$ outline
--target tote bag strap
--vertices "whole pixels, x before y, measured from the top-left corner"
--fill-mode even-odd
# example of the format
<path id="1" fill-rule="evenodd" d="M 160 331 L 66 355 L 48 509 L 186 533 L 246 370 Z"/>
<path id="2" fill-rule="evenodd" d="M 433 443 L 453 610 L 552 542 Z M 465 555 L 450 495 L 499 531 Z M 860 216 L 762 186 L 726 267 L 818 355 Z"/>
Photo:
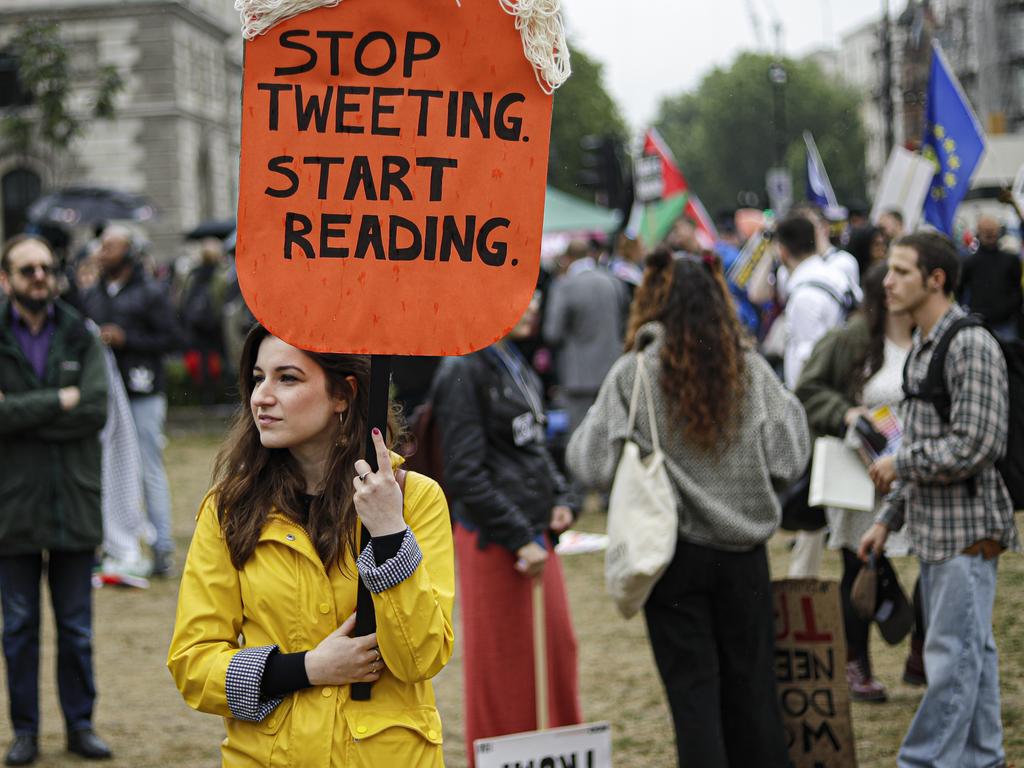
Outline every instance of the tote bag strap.
<path id="1" fill-rule="evenodd" d="M 660 441 L 656 422 L 651 384 L 643 360 L 642 353 L 637 353 L 637 367 L 631 399 L 628 420 L 627 434 L 632 438 L 639 402 L 640 389 L 643 388 L 648 412 L 648 416 L 653 452 L 660 452 Z"/>

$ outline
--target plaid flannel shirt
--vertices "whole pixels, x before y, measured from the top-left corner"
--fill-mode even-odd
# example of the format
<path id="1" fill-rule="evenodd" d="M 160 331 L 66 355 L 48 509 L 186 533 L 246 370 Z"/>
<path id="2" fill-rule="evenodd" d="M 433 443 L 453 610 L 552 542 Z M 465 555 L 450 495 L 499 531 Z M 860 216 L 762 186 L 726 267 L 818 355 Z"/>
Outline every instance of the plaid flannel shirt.
<path id="1" fill-rule="evenodd" d="M 996 340 L 982 327 L 961 328 L 949 346 L 943 375 L 951 398 L 950 422 L 945 424 L 932 404 L 916 398 L 904 401 L 904 438 L 895 458 L 896 480 L 876 519 L 894 531 L 906 524 L 911 545 L 922 561 L 939 562 L 953 557 L 978 540 L 993 539 L 1009 549 L 1020 549 L 1010 497 L 995 464 L 1006 451 L 1009 407 L 1006 363 Z M 915 390 L 923 383 L 936 342 L 955 320 L 966 313 L 954 304 L 923 339 L 917 330 L 908 363 L 908 380 Z"/>

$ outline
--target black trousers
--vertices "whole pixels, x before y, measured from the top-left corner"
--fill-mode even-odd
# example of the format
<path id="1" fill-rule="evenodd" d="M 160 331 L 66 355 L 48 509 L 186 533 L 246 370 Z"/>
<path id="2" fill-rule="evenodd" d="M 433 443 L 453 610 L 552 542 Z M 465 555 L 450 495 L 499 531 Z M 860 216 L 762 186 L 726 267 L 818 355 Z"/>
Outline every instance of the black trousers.
<path id="1" fill-rule="evenodd" d="M 674 722 L 680 768 L 781 768 L 790 765 L 777 698 L 774 671 L 774 610 L 767 557 L 763 545 L 749 552 L 727 552 L 679 541 L 674 558 L 645 605 L 645 614 L 655 659 L 664 684 Z"/>

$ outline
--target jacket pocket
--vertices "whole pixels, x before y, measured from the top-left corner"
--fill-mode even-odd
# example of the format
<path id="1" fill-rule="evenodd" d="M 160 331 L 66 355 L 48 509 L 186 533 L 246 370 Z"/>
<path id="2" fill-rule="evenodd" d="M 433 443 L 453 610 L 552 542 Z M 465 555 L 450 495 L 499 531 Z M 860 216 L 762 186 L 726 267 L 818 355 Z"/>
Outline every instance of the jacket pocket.
<path id="1" fill-rule="evenodd" d="M 348 705 L 343 713 L 354 741 L 353 766 L 364 766 L 401 765 L 425 767 L 444 764 L 441 755 L 442 733 L 440 716 L 434 707 L 424 706 L 406 709 L 383 710 L 358 708 Z"/>
<path id="2" fill-rule="evenodd" d="M 287 695 L 278 706 L 260 722 L 254 724 L 255 728 L 262 734 L 271 736 L 275 735 L 282 729 L 283 725 L 290 715 L 294 700 L 295 693 Z"/>
<path id="3" fill-rule="evenodd" d="M 227 738 L 222 748 L 224 766 L 251 765 L 254 760 L 258 765 L 274 767 L 290 765 L 288 746 L 288 726 L 294 699 L 294 694 L 287 697 L 268 715 L 260 722 L 241 721 L 230 717 L 225 718 Z"/>
<path id="4" fill-rule="evenodd" d="M 99 493 L 101 489 L 102 469 L 102 453 L 100 441 L 98 437 L 66 442 L 62 445 L 62 461 L 65 472 L 76 485 L 92 493 Z"/>

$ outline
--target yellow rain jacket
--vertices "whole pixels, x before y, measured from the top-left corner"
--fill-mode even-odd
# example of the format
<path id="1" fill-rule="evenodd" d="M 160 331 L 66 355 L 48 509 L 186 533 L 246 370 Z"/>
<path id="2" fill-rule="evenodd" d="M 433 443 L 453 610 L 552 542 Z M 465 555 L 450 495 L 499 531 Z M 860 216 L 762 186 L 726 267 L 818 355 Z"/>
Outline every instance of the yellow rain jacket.
<path id="1" fill-rule="evenodd" d="M 453 647 L 454 558 L 449 514 L 443 493 L 432 479 L 410 472 L 405 479 L 404 515 L 422 551 L 422 561 L 409 578 L 374 596 L 379 650 L 386 666 L 368 701 L 351 701 L 350 686 L 315 686 L 290 694 L 258 723 L 235 718 L 229 706 L 225 688 L 228 665 L 241 648 L 277 645 L 282 653 L 311 650 L 356 609 L 356 565 L 348 553 L 341 567 L 326 571 L 304 529 L 277 512 L 269 516 L 254 553 L 240 572 L 232 566 L 211 493 L 202 505 L 182 577 L 174 632 L 167 664 L 186 702 L 195 709 L 224 716 L 227 735 L 221 746 L 224 767 L 287 766 L 315 768 L 443 766 L 441 725 L 430 680 L 450 659 Z"/>

